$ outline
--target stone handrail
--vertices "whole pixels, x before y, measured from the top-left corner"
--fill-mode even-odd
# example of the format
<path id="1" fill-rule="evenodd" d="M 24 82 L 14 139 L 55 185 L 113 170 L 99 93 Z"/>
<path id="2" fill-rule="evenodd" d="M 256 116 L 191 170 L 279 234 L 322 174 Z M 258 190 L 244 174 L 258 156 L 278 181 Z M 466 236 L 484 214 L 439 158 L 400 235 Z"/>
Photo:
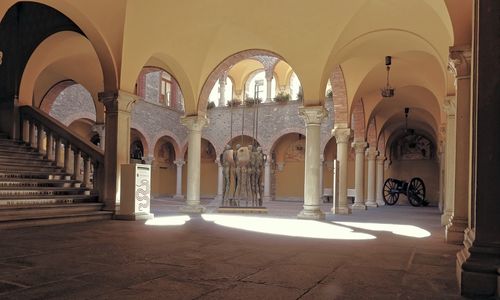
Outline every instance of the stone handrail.
<path id="1" fill-rule="evenodd" d="M 66 173 L 71 175 L 73 180 L 81 180 L 83 186 L 93 189 L 100 194 L 102 192 L 99 186 L 101 176 L 104 174 L 104 154 L 102 150 L 93 144 L 80 138 L 72 132 L 63 124 L 39 109 L 31 106 L 19 106 L 21 132 L 23 141 L 43 154 L 45 159 L 53 161 L 55 165 L 63 168 Z M 83 160 L 83 179 L 80 174 L 81 166 L 79 161 Z M 74 157 L 72 167 L 70 164 L 70 159 L 71 151 Z M 62 163 L 61 161 L 62 151 L 64 152 L 64 158 Z M 93 173 L 93 183 L 91 183 L 91 173 Z"/>

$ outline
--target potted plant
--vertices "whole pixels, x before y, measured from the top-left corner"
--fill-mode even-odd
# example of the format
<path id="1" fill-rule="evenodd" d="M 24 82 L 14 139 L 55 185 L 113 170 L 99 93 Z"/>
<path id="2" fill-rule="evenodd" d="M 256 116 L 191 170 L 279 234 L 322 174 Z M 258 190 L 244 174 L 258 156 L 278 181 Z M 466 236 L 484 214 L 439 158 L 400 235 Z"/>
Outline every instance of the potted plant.
<path id="1" fill-rule="evenodd" d="M 233 100 L 228 100 L 226 104 L 229 107 L 233 107 L 238 106 L 242 103 L 241 102 L 239 99 L 231 99 Z"/>
<path id="2" fill-rule="evenodd" d="M 287 103 L 290 99 L 290 95 L 288 93 L 280 92 L 275 96 L 273 100 L 278 103 Z"/>
<path id="3" fill-rule="evenodd" d="M 209 102 L 208 102 L 207 106 L 207 110 L 208 110 L 212 109 L 216 107 L 215 102 L 211 101 Z"/>
<path id="4" fill-rule="evenodd" d="M 250 107 L 251 106 L 255 105 L 253 104 L 261 103 L 262 101 L 261 99 L 257 98 L 247 97 L 245 100 L 245 105 Z"/>

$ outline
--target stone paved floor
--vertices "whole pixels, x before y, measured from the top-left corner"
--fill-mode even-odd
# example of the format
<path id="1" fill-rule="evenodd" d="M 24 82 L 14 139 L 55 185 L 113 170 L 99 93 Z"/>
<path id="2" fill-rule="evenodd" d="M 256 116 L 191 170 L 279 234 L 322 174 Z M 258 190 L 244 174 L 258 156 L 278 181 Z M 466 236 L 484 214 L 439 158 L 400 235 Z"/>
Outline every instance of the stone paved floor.
<path id="1" fill-rule="evenodd" d="M 399 206 L 357 211 L 351 216 L 327 216 L 326 224 L 335 221 L 370 222 L 415 225 L 430 232 L 432 236 L 421 238 L 399 235 L 386 231 L 375 231 L 350 227 L 354 232 L 370 234 L 377 238 L 369 240 L 334 240 L 273 235 L 224 227 L 195 216 L 182 226 L 145 226 L 144 222 L 110 221 L 5 230 L 0 230 L 0 299 L 260 299 L 460 299 L 455 278 L 455 254 L 461 247 L 443 244 L 443 230 L 439 224 L 439 213 L 436 208 L 417 208 L 406 206 Z M 271 217 L 295 216 L 301 207 L 299 202 L 275 202 L 268 205 Z M 183 202 L 159 198 L 153 202 L 155 215 L 172 215 Z M 203 202 L 211 209 L 215 203 L 207 200 Z M 324 204 L 324 210 L 328 211 L 330 205 Z"/>

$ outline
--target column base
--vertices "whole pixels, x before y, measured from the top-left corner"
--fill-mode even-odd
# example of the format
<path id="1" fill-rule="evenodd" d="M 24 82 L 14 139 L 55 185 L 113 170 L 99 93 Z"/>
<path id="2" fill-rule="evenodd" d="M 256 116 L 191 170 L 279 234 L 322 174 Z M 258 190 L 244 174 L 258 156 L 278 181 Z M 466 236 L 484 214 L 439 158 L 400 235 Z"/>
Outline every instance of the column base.
<path id="1" fill-rule="evenodd" d="M 304 209 L 296 216 L 300 219 L 304 219 L 321 220 L 325 219 L 325 215 L 320 209 L 316 210 L 308 210 Z"/>
<path id="2" fill-rule="evenodd" d="M 272 196 L 263 196 L 262 200 L 264 201 L 262 202 L 267 202 L 272 201 L 274 200 Z"/>
<path id="3" fill-rule="evenodd" d="M 205 207 L 201 205 L 186 205 L 181 207 L 180 207 L 179 211 L 183 213 L 191 213 L 200 214 L 205 212 Z"/>
<path id="4" fill-rule="evenodd" d="M 446 225 L 445 232 L 445 240 L 447 243 L 454 244 L 459 244 L 457 245 L 463 244 L 464 240 L 464 234 L 466 229 L 468 225 L 468 220 L 463 218 L 451 217 L 448 224 Z"/>
<path id="5" fill-rule="evenodd" d="M 476 246 L 469 239 L 473 240 L 473 232 L 467 229 L 464 242 L 465 248 L 461 251 L 457 253 L 457 260 L 456 269 L 461 295 L 473 298 L 492 298 L 500 296 L 500 248 L 492 246 Z"/>
<path id="6" fill-rule="evenodd" d="M 441 225 L 444 226 L 445 226 L 450 223 L 450 219 L 452 216 L 452 212 L 445 211 L 441 216 Z"/>
<path id="7" fill-rule="evenodd" d="M 352 214 L 352 212 L 351 208 L 347 207 L 333 207 L 331 210 L 333 214 L 342 215 L 347 215 Z"/>
<path id="8" fill-rule="evenodd" d="M 134 221 L 141 220 L 145 220 L 154 219 L 154 214 L 148 213 L 136 213 L 134 214 L 116 214 L 114 217 L 114 219 L 121 220 Z"/>
<path id="9" fill-rule="evenodd" d="M 181 195 L 175 195 L 174 194 L 173 199 L 179 200 L 183 200 L 184 199 L 184 195 L 180 194 Z"/>
<path id="10" fill-rule="evenodd" d="M 376 200 L 376 202 L 378 205 L 379 206 L 385 206 L 386 205 L 385 201 L 384 201 L 380 199 Z"/>
<path id="11" fill-rule="evenodd" d="M 373 201 L 368 201 L 364 204 L 368 207 L 378 207 L 378 206 L 377 202 Z"/>
<path id="12" fill-rule="evenodd" d="M 355 210 L 366 210 L 367 208 L 365 204 L 361 203 L 355 203 L 352 205 L 352 209 Z"/>

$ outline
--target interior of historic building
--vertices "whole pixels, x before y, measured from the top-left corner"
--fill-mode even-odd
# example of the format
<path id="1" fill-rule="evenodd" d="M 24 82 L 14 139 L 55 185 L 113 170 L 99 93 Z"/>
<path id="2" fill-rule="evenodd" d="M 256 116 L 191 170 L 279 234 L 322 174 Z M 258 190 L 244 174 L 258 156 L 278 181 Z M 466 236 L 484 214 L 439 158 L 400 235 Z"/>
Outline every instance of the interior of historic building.
<path id="1" fill-rule="evenodd" d="M 177 299 L 424 299 L 500 298 L 500 204 L 497 199 L 499 157 L 500 67 L 499 52 L 500 2 L 493 0 L 383 0 L 253 1 L 148 1 L 4 0 L 0 2 L 0 228 L 1 235 L 0 298 L 11 299 L 122 299 L 126 298 Z"/>

